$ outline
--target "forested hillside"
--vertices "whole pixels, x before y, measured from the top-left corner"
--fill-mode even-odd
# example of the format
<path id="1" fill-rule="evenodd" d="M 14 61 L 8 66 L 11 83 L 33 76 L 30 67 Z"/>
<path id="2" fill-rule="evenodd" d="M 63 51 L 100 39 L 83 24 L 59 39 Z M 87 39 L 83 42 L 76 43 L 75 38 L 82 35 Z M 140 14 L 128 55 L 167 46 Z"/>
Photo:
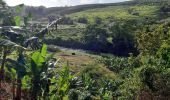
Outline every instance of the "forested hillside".
<path id="1" fill-rule="evenodd" d="M 23 4 L 13 7 L 8 6 L 4 1 L 0 0 L 0 100 L 169 100 L 170 96 L 170 14 L 170 2 L 167 0 L 133 0 L 125 2 L 117 3 L 82 5 L 67 7 L 57 7 L 47 8 L 42 6 L 38 7 L 32 7 L 24 5 Z"/>

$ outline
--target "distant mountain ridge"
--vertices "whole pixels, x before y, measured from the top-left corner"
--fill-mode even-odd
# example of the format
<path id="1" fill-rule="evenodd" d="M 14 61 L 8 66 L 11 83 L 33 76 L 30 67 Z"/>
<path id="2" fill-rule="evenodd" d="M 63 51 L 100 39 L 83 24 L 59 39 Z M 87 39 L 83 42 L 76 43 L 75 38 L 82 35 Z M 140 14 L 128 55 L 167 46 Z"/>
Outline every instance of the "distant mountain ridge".
<path id="1" fill-rule="evenodd" d="M 36 7 L 30 6 L 25 6 L 24 9 L 23 14 L 31 12 L 34 16 L 35 20 L 36 19 L 38 18 L 38 19 L 49 16 L 49 15 L 62 16 L 64 15 L 73 13 L 87 10 L 92 9 L 98 8 L 102 8 L 110 6 L 125 5 L 132 5 L 136 4 L 136 2 L 128 1 L 124 1 L 126 2 L 114 3 L 98 4 L 91 4 L 81 5 L 73 6 L 57 7 L 53 7 L 47 8 L 43 6 Z"/>
<path id="2" fill-rule="evenodd" d="M 91 4 L 81 5 L 73 6 L 57 7 L 53 7 L 47 8 L 43 6 L 36 7 L 30 6 L 25 6 L 22 15 L 29 13 L 29 12 L 32 13 L 34 18 L 32 19 L 36 20 L 39 20 L 43 18 L 47 18 L 49 16 L 61 16 L 69 14 L 83 11 L 91 9 L 100 8 L 108 7 L 109 6 L 113 6 L 128 5 L 136 5 L 140 3 L 146 3 L 151 2 L 158 3 L 168 1 L 166 0 L 136 0 L 132 1 L 128 1 L 116 3 L 112 3 L 100 4 Z"/>

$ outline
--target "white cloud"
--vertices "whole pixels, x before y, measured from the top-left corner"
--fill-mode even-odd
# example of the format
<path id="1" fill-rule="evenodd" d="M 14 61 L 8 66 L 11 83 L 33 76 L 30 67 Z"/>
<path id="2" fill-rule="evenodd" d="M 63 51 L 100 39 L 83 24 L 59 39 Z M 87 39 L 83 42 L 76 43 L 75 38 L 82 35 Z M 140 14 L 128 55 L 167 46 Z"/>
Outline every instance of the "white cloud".
<path id="1" fill-rule="evenodd" d="M 8 5 L 13 6 L 24 3 L 24 4 L 32 6 L 39 6 L 41 5 L 49 7 L 58 6 L 73 5 L 85 4 L 98 3 L 111 3 L 116 2 L 127 1 L 125 0 L 3 0 L 6 1 Z"/>
<path id="2" fill-rule="evenodd" d="M 87 4 L 94 3 L 98 3 L 99 0 L 81 0 L 81 4 Z"/>
<path id="3" fill-rule="evenodd" d="M 81 0 L 81 3 L 84 4 L 97 3 L 112 3 L 117 2 L 128 1 L 126 0 Z"/>

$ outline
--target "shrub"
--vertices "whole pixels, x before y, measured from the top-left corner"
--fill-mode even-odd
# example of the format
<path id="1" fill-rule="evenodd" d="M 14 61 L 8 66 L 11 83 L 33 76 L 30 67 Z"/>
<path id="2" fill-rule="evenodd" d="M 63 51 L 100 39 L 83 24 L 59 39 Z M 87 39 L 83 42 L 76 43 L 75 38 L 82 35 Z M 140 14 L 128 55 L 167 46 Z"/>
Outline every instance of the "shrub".
<path id="1" fill-rule="evenodd" d="M 159 25 L 153 25 L 149 27 L 144 27 L 144 28 L 141 32 L 141 29 L 139 33 L 137 36 L 137 44 L 138 48 L 142 55 L 155 55 L 158 50 L 162 44 L 165 39 L 166 41 L 166 39 L 168 36 L 168 31 L 169 29 L 167 25 L 163 24 Z"/>
<path id="2" fill-rule="evenodd" d="M 170 44 L 169 46 L 170 41 L 168 40 L 166 40 L 161 46 L 158 51 L 157 54 L 157 56 L 161 59 L 164 66 L 169 68 L 170 60 Z"/>
<path id="3" fill-rule="evenodd" d="M 3 20 L 2 25 L 5 26 L 15 26 L 16 24 L 14 18 L 11 16 L 7 17 L 6 16 Z"/>
<path id="4" fill-rule="evenodd" d="M 88 23 L 88 19 L 85 17 L 82 17 L 78 18 L 78 20 L 79 23 L 87 24 Z"/>
<path id="5" fill-rule="evenodd" d="M 123 80 L 123 84 L 119 86 L 120 95 L 117 97 L 117 99 L 122 100 L 138 100 L 138 94 L 141 88 L 142 84 L 140 80 L 139 75 L 140 69 L 137 69 L 131 72 L 132 74 L 133 75 Z"/>
<path id="6" fill-rule="evenodd" d="M 74 21 L 69 17 L 63 17 L 62 20 L 61 24 L 72 25 L 74 24 Z"/>
<path id="7" fill-rule="evenodd" d="M 99 17 L 95 17 L 95 23 L 98 24 L 102 24 L 102 19 Z"/>
<path id="8" fill-rule="evenodd" d="M 170 94 L 170 77 L 169 79 L 170 74 L 170 70 L 169 69 L 163 70 L 165 69 L 159 69 L 156 67 L 146 67 L 142 69 L 140 73 L 140 77 L 141 81 L 144 85 L 145 86 L 145 90 L 146 92 L 148 88 L 151 92 L 154 98 L 161 99 L 161 98 L 168 99 Z"/>
<path id="9" fill-rule="evenodd" d="M 136 16 L 139 16 L 139 12 L 138 12 L 131 8 L 132 9 L 128 9 L 128 13 Z"/>
<path id="10" fill-rule="evenodd" d="M 160 11 L 164 12 L 165 13 L 170 12 L 170 5 L 166 3 L 162 5 L 160 9 Z"/>

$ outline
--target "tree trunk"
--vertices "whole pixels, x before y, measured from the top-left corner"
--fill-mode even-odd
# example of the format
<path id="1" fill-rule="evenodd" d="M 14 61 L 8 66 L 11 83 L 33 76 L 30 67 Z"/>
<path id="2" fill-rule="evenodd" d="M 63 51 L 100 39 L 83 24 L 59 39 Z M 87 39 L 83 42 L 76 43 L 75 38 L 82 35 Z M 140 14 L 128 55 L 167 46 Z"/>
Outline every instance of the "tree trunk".
<path id="1" fill-rule="evenodd" d="M 12 84 L 12 90 L 13 100 L 15 100 L 15 79 Z"/>
<path id="2" fill-rule="evenodd" d="M 17 80 L 17 87 L 16 96 L 16 100 L 21 100 L 21 84 L 22 86 L 21 79 L 19 77 Z"/>
<path id="3" fill-rule="evenodd" d="M 0 71 L 0 89 L 2 87 L 1 84 L 4 79 L 4 75 L 5 71 L 4 68 L 6 60 L 7 54 L 7 52 L 5 48 L 4 48 L 3 52 L 3 56 L 2 63 Z"/>
<path id="4" fill-rule="evenodd" d="M 36 80 L 36 77 L 33 81 L 33 86 L 31 96 L 31 100 L 37 100 L 38 93 L 39 87 L 39 80 Z M 38 78 L 37 77 L 37 79 L 38 79 Z"/>
<path id="5" fill-rule="evenodd" d="M 45 91 L 43 95 L 44 100 L 46 100 L 48 97 L 48 93 L 49 95 L 51 81 L 49 80 L 47 80 L 47 83 L 45 87 Z"/>

